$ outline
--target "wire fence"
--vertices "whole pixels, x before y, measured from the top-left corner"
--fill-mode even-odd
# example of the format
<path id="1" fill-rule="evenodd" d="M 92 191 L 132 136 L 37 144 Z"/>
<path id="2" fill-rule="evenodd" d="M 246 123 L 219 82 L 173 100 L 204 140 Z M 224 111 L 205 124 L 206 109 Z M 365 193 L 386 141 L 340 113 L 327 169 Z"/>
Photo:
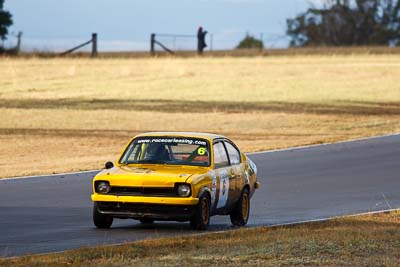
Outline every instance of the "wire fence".
<path id="1" fill-rule="evenodd" d="M 61 53 L 60 56 L 63 56 L 71 53 L 81 48 L 90 44 L 92 44 L 91 56 L 94 57 L 96 57 L 98 53 L 97 48 L 97 33 L 92 33 L 92 37 L 90 40 L 76 46 Z"/>
<path id="2" fill-rule="evenodd" d="M 60 55 L 76 52 L 74 51 L 89 53 L 93 56 L 97 55 L 98 51 L 105 52 L 122 52 L 147 51 L 159 53 L 174 53 L 180 51 L 196 51 L 198 48 L 198 38 L 196 34 L 157 33 L 154 40 L 147 41 L 145 40 L 112 40 L 102 39 L 100 35 L 99 39 L 93 37 L 88 40 L 80 37 L 76 38 L 73 36 L 53 36 L 49 38 L 45 36 L 25 35 L 22 41 L 22 51 L 64 52 Z M 260 32 L 256 34 L 250 34 L 247 32 L 238 32 L 224 33 L 208 33 L 205 37 L 205 51 L 222 50 L 228 50 L 235 49 L 239 42 L 248 35 L 250 35 L 262 41 L 265 49 L 272 48 L 282 48 L 287 47 L 290 38 L 285 35 L 277 33 Z M 21 47 L 21 38 L 17 42 L 17 33 L 12 33 L 3 45 L 7 47 L 14 47 L 18 43 Z"/>

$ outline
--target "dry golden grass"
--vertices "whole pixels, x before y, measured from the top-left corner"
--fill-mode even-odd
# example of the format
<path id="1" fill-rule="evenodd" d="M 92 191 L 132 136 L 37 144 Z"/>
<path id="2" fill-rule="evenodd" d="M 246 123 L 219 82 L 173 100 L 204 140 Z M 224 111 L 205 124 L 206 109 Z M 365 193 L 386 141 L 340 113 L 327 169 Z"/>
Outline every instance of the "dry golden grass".
<path id="1" fill-rule="evenodd" d="M 100 99 L 107 100 L 161 100 L 255 102 L 282 102 L 319 103 L 323 104 L 327 101 L 377 102 L 396 101 L 400 99 L 400 92 L 397 78 L 400 73 L 400 55 L 355 55 L 353 56 L 312 56 L 290 57 L 222 58 L 158 58 L 136 59 L 21 59 L 3 59 L 0 63 L 1 70 L 0 74 L 1 98 L 6 101 L 33 99 L 61 99 L 84 100 Z"/>
<path id="2" fill-rule="evenodd" d="M 221 233 L 211 233 L 200 235 L 142 241 L 121 245 L 79 249 L 72 251 L 48 255 L 29 256 L 6 260 L 0 260 L 0 266 L 138 266 L 273 266 L 400 266 L 400 211 L 387 214 L 381 214 L 337 219 L 325 222 L 312 223 L 290 226 L 266 228 L 267 227 L 234 230 Z"/>
<path id="3" fill-rule="evenodd" d="M 263 57 L 181 58 L 92 59 L 84 58 L 45 59 L 37 58 L 2 58 L 0 62 L 0 148 L 0 177 L 50 173 L 100 168 L 106 160 L 115 160 L 125 144 L 134 134 L 145 131 L 203 131 L 220 133 L 232 138 L 245 151 L 251 151 L 336 141 L 396 132 L 400 132 L 400 55 L 378 55 L 358 54 L 354 55 L 296 56 Z"/>

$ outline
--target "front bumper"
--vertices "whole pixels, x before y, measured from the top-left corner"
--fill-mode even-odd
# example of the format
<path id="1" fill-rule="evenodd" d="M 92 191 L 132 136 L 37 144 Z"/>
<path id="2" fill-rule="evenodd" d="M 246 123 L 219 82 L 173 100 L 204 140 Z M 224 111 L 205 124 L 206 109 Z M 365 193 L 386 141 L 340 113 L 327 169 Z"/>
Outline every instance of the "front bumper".
<path id="1" fill-rule="evenodd" d="M 110 202 L 96 202 L 96 206 L 98 213 L 109 215 L 118 218 L 129 218 L 138 219 L 149 218 L 157 220 L 170 220 L 185 221 L 190 219 L 193 214 L 195 206 L 191 205 L 168 205 L 154 204 L 132 203 Z"/>
<path id="2" fill-rule="evenodd" d="M 130 196 L 108 195 L 94 193 L 91 196 L 92 201 L 97 202 L 112 202 L 133 203 L 152 204 L 175 205 L 197 205 L 199 201 L 199 198 L 187 197 L 158 197 L 136 196 Z"/>
<path id="3" fill-rule="evenodd" d="M 198 203 L 198 198 L 162 197 L 149 197 L 127 196 L 106 195 L 98 194 L 93 194 L 91 197 L 94 202 L 98 212 L 118 218 L 131 218 L 136 219 L 149 218 L 157 220 L 171 220 L 184 221 L 189 220 L 193 213 L 194 209 Z"/>

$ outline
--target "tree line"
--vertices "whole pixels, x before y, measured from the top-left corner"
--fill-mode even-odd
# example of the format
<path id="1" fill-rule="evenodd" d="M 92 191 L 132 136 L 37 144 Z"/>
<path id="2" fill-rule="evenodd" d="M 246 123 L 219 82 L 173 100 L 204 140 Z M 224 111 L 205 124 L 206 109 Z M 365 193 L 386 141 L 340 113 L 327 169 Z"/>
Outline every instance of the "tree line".
<path id="1" fill-rule="evenodd" d="M 4 41 L 5 40 L 8 33 L 8 27 L 12 25 L 13 21 L 12 22 L 12 17 L 11 13 L 5 10 L 4 9 L 4 0 L 0 0 L 0 39 Z"/>
<path id="2" fill-rule="evenodd" d="M 290 46 L 357 46 L 380 45 L 398 46 L 400 38 L 400 0 L 327 0 L 322 8 L 311 7 L 305 12 L 292 19 L 287 19 L 287 33 L 291 39 Z"/>

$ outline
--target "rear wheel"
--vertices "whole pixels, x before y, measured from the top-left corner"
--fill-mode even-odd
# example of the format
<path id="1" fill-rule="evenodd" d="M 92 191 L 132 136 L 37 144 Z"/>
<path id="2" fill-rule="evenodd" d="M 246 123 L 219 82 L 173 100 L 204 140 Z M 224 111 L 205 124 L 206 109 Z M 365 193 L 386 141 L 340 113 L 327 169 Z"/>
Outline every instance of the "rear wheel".
<path id="1" fill-rule="evenodd" d="M 199 198 L 199 202 L 197 206 L 196 207 L 195 212 L 190 221 L 190 224 L 194 230 L 205 230 L 208 228 L 210 220 L 210 201 L 208 196 L 207 193 L 203 193 Z"/>
<path id="2" fill-rule="evenodd" d="M 231 223 L 236 226 L 243 226 L 247 224 L 250 212 L 250 201 L 249 192 L 247 188 L 245 188 L 242 192 L 241 196 L 234 209 L 231 213 L 230 215 Z"/>
<path id="3" fill-rule="evenodd" d="M 144 224 L 150 224 L 154 223 L 154 219 L 148 218 L 143 218 L 139 219 L 140 222 Z"/>
<path id="4" fill-rule="evenodd" d="M 98 210 L 97 203 L 94 203 L 93 210 L 93 221 L 96 227 L 102 229 L 106 229 L 110 228 L 113 222 L 113 217 L 108 215 L 101 214 Z"/>

